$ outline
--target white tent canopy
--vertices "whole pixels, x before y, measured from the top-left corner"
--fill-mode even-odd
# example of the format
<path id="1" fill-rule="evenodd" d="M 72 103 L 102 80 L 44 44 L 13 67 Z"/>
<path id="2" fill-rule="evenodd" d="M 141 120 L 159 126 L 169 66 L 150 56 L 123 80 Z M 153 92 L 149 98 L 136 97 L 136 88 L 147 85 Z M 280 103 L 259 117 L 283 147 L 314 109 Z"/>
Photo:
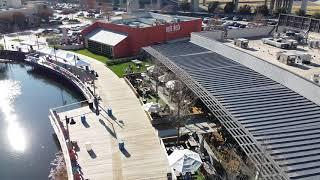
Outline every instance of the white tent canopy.
<path id="1" fill-rule="evenodd" d="M 53 48 L 47 47 L 45 48 L 44 48 L 37 50 L 37 52 L 55 57 L 62 59 L 64 62 L 62 63 L 66 63 L 72 65 L 76 65 L 77 67 L 82 66 L 90 66 L 90 64 L 83 59 L 76 55 L 63 50 L 56 50 L 56 52 Z"/>
<path id="2" fill-rule="evenodd" d="M 76 62 L 76 65 L 77 67 L 82 66 L 90 66 L 90 64 L 80 59 L 79 58 Z"/>
<path id="3" fill-rule="evenodd" d="M 52 48 L 47 47 L 40 49 L 36 50 L 37 52 L 48 55 L 54 56 L 54 49 Z"/>
<path id="4" fill-rule="evenodd" d="M 28 40 L 24 40 L 26 41 L 22 41 L 21 44 L 24 45 L 34 46 L 41 45 L 46 45 L 46 42 L 39 41 L 37 42 L 38 41 Z"/>
<path id="5" fill-rule="evenodd" d="M 200 158 L 199 154 L 190 150 L 186 149 L 182 150 L 174 150 L 174 152 L 168 156 L 169 164 L 170 167 L 183 174 L 189 172 L 194 173 L 202 164 L 201 158 Z"/>
<path id="6" fill-rule="evenodd" d="M 149 102 L 151 103 L 144 104 L 143 106 L 144 110 L 148 112 L 157 113 L 161 111 L 161 107 L 159 103 Z"/>

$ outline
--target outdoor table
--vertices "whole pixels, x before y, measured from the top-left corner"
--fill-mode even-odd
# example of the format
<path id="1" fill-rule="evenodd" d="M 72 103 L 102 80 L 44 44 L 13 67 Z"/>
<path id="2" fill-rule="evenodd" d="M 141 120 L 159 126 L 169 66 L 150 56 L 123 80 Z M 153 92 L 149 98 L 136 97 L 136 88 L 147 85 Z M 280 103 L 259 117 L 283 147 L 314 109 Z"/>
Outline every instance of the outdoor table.
<path id="1" fill-rule="evenodd" d="M 197 147 L 198 145 L 198 144 L 193 137 L 190 137 L 188 140 L 189 143 L 191 147 Z"/>
<path id="2" fill-rule="evenodd" d="M 216 171 L 214 167 L 210 164 L 208 162 L 204 162 L 203 165 L 203 167 L 208 174 L 212 175 L 216 174 Z"/>
<path id="3" fill-rule="evenodd" d="M 131 62 L 134 62 L 132 63 L 139 65 L 137 64 L 142 64 L 142 61 L 138 60 L 131 60 Z"/>

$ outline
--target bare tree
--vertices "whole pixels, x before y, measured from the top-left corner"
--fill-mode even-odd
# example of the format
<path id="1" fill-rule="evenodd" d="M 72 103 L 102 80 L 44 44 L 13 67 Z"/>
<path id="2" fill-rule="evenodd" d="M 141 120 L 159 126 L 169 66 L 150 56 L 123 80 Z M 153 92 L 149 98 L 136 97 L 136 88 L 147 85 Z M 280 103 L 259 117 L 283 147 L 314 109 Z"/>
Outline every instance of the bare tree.
<path id="1" fill-rule="evenodd" d="M 175 88 L 170 91 L 170 94 L 171 98 L 175 105 L 174 111 L 172 113 L 172 119 L 175 126 L 177 130 L 177 142 L 175 143 L 179 144 L 180 143 L 181 129 L 186 123 L 186 122 L 189 118 L 189 111 L 190 107 L 194 104 L 197 98 L 194 95 L 191 90 L 186 87 L 181 81 L 177 81 Z"/>
<path id="2" fill-rule="evenodd" d="M 102 15 L 105 16 L 108 21 L 110 21 L 110 16 L 113 9 L 112 4 L 108 3 L 103 3 L 102 6 L 102 10 L 101 8 L 102 12 Z"/>

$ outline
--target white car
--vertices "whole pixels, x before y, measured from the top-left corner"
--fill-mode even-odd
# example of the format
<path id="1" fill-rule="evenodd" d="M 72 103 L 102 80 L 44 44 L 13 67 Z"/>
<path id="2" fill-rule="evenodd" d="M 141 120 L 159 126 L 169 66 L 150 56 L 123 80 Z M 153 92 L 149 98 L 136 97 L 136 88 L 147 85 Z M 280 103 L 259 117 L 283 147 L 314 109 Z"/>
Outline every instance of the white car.
<path id="1" fill-rule="evenodd" d="M 233 17 L 233 21 L 236 21 L 240 19 L 237 17 Z"/>

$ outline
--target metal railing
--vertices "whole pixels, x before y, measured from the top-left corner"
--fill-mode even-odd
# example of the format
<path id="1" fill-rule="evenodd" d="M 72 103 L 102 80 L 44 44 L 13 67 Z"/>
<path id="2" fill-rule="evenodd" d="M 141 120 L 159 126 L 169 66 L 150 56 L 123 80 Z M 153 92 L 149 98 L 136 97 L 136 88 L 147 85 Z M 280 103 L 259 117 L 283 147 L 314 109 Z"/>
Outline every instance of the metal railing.
<path id="1" fill-rule="evenodd" d="M 61 146 L 61 150 L 63 153 L 65 163 L 68 177 L 69 180 L 73 180 L 74 178 L 73 174 L 73 170 L 71 162 L 69 150 L 70 144 L 71 143 L 66 141 L 66 135 L 67 131 L 59 117 L 55 112 L 50 109 L 50 113 L 49 118 L 54 129 Z"/>
<path id="2" fill-rule="evenodd" d="M 43 67 L 49 68 L 54 71 L 62 75 L 66 78 L 68 79 L 76 85 L 81 91 L 85 97 L 89 102 L 93 102 L 94 97 L 92 94 L 83 82 L 76 76 L 68 70 L 54 63 L 49 62 L 44 60 L 45 61 L 40 61 L 39 58 L 36 58 L 31 56 L 27 56 L 26 61 L 32 64 L 36 64 L 40 66 L 45 66 Z"/>
<path id="3" fill-rule="evenodd" d="M 68 133 L 67 127 L 65 127 L 61 117 L 60 118 L 59 113 L 65 112 L 74 109 L 88 105 L 88 101 L 82 101 L 63 106 L 53 108 L 49 110 L 50 114 L 49 113 L 49 118 L 56 134 L 60 143 L 61 149 L 63 153 L 68 177 L 69 180 L 73 180 L 74 179 L 73 172 L 73 168 L 72 163 L 70 157 L 69 147 L 71 147 L 71 141 L 68 135 L 69 131 Z"/>

